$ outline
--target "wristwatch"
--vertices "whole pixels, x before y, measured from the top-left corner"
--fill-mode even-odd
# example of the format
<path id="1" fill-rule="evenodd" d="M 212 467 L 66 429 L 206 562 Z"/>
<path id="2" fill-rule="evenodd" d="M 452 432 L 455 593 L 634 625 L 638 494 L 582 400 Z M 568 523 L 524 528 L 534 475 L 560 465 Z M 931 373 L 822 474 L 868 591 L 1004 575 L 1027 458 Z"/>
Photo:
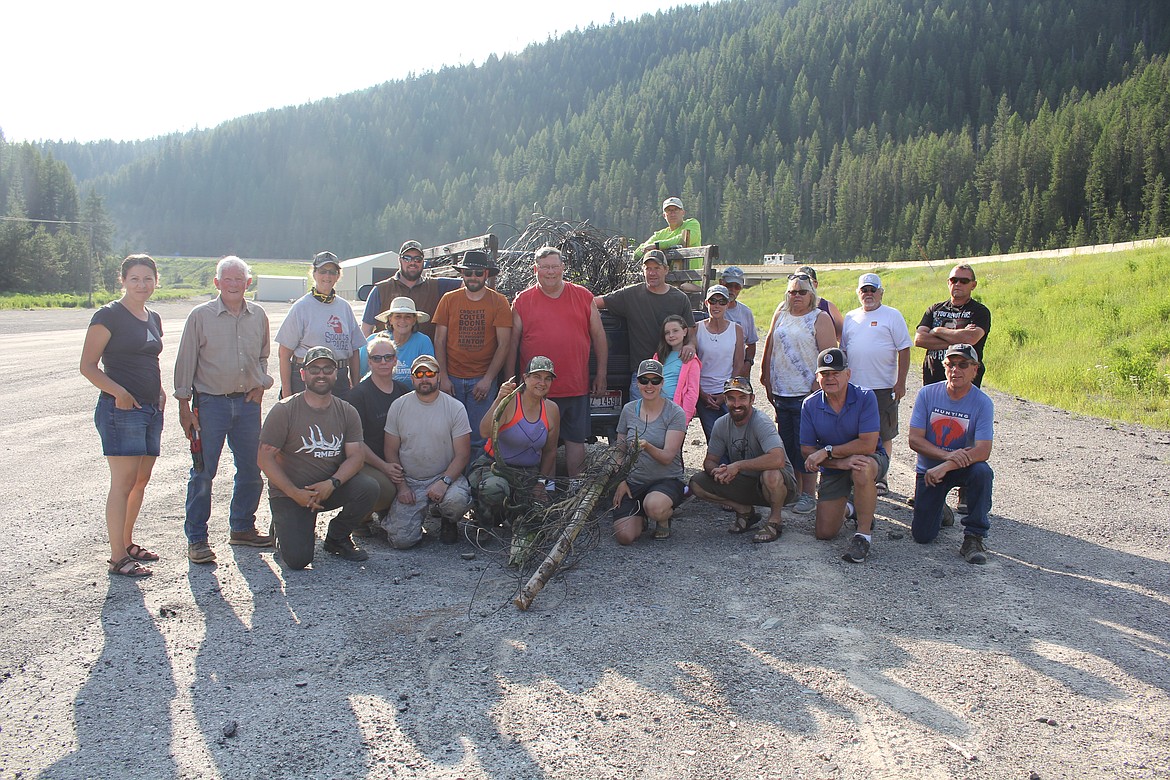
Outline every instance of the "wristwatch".
<path id="1" fill-rule="evenodd" d="M 330 477 L 329 479 L 333 486 L 334 491 L 335 490 L 340 488 L 342 484 L 340 480 L 334 477 Z"/>
<path id="2" fill-rule="evenodd" d="M 448 486 L 452 485 L 453 481 L 450 477 L 444 474 L 441 478 L 441 480 L 444 484 Z"/>
<path id="3" fill-rule="evenodd" d="M 829 444 L 824 447 L 825 452 L 826 451 L 828 458 L 833 458 L 833 445 Z"/>

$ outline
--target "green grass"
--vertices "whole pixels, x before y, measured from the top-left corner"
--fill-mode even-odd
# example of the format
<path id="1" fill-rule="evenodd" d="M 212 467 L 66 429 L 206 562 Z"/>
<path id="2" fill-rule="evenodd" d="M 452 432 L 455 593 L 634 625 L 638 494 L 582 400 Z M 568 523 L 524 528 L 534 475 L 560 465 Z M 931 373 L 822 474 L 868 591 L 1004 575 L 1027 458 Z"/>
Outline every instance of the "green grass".
<path id="1" fill-rule="evenodd" d="M 152 298 L 156 301 L 184 299 L 214 293 L 214 273 L 218 258 L 165 258 L 155 258 L 159 272 L 160 284 Z M 14 293 L 2 293 L 0 297 L 0 309 L 69 308 L 85 308 L 88 303 L 88 296 L 83 294 L 57 293 L 38 294 Z M 261 275 L 307 276 L 310 263 L 268 262 L 250 263 L 255 278 Z M 121 297 L 121 291 L 98 290 L 92 295 L 96 307 Z"/>
<path id="2" fill-rule="evenodd" d="M 1170 250 L 1162 247 L 1101 255 L 974 265 L 979 282 L 975 297 L 990 308 L 994 322 L 985 350 L 988 367 L 984 385 L 1077 413 L 1139 423 L 1165 430 L 1170 429 L 1170 302 L 1164 290 L 1163 277 L 1170 269 Z M 912 333 L 926 307 L 948 295 L 946 279 L 952 265 L 941 263 L 930 268 L 885 269 L 880 272 L 887 290 L 883 303 L 903 312 Z M 857 307 L 856 277 L 868 269 L 860 265 L 855 269 L 820 273 L 820 291 L 844 311 Z M 772 281 L 744 291 L 740 299 L 754 310 L 761 331 L 765 329 L 786 285 Z M 924 350 L 912 348 L 912 371 L 919 371 Z"/>

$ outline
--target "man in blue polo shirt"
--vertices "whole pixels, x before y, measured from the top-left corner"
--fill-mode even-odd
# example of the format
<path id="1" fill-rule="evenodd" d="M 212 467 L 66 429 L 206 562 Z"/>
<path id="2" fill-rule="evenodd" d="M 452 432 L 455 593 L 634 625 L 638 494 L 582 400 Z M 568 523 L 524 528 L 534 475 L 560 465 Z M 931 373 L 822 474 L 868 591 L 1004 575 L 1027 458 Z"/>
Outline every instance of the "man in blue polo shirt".
<path id="1" fill-rule="evenodd" d="M 844 351 L 830 347 L 818 355 L 816 372 L 822 389 L 807 397 L 802 406 L 800 441 L 807 471 L 819 471 L 815 534 L 817 539 L 832 539 L 838 534 L 847 517 L 856 520 L 857 531 L 842 558 L 848 562 L 861 563 L 866 560 L 872 543 L 872 530 L 877 497 L 876 482 L 884 477 L 890 461 L 880 441 L 880 422 L 876 397 L 872 391 L 849 383 L 850 374 Z M 847 502 L 851 491 L 856 507 Z"/>

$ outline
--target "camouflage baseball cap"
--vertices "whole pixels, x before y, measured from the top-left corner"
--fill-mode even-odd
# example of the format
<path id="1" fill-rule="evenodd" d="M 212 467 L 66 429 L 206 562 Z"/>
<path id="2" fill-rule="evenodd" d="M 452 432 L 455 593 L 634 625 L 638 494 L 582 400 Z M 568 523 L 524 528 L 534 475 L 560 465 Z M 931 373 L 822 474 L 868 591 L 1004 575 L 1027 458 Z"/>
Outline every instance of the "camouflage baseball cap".
<path id="1" fill-rule="evenodd" d="M 422 245 L 416 240 L 406 240 L 401 246 L 398 254 L 401 255 L 412 249 L 422 252 Z"/>
<path id="2" fill-rule="evenodd" d="M 752 396 L 754 392 L 749 378 L 741 376 L 734 376 L 725 381 L 723 388 L 724 393 L 732 391 L 740 392 Z"/>
<path id="3" fill-rule="evenodd" d="M 549 373 L 555 379 L 556 376 L 553 363 L 550 358 L 543 356 L 534 356 L 529 363 L 525 374 L 531 374 L 539 371 Z"/>
<path id="4" fill-rule="evenodd" d="M 306 366 L 317 360 L 323 359 L 328 360 L 335 365 L 339 364 L 331 348 L 324 346 L 317 346 L 309 349 L 306 354 L 303 363 Z"/>
<path id="5" fill-rule="evenodd" d="M 642 360 L 635 375 L 639 377 L 646 375 L 654 375 L 660 377 L 664 376 L 662 363 L 653 359 Z"/>

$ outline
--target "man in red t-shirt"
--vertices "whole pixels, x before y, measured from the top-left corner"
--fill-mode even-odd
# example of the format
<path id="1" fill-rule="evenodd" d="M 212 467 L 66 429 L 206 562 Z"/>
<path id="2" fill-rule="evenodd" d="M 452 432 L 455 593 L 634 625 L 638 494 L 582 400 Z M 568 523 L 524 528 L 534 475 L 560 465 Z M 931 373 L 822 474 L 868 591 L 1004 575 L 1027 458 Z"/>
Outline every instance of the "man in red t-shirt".
<path id="1" fill-rule="evenodd" d="M 514 370 L 519 356 L 520 365 L 526 365 L 533 357 L 542 355 L 550 358 L 557 367 L 557 380 L 549 396 L 555 400 L 561 412 L 561 439 L 565 442 L 567 469 L 571 478 L 580 476 L 585 457 L 585 443 L 590 431 L 589 404 L 589 357 L 591 343 L 596 357 L 597 370 L 592 389 L 595 394 L 604 393 L 607 384 L 606 369 L 608 358 L 607 341 L 598 310 L 593 306 L 593 295 L 587 288 L 564 280 L 564 266 L 560 251 L 551 245 L 538 249 L 535 255 L 536 284 L 518 294 L 513 302 L 511 353 L 507 365 Z"/>

